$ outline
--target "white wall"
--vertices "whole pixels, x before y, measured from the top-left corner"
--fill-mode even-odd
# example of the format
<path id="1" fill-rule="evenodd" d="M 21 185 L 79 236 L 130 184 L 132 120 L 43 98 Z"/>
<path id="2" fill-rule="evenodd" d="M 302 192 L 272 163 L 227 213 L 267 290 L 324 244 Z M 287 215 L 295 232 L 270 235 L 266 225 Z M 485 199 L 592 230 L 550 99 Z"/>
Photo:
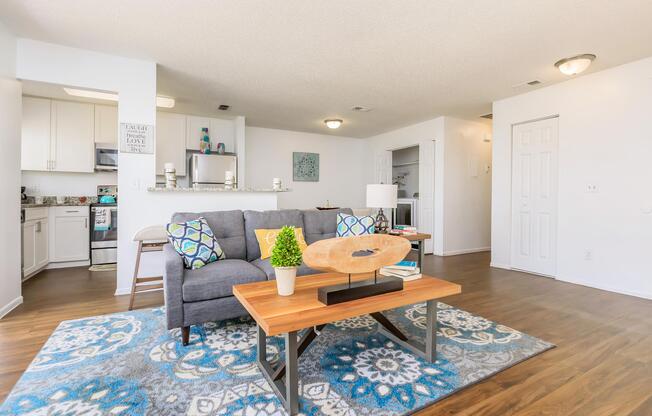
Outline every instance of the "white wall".
<path id="1" fill-rule="evenodd" d="M 75 173 L 55 172 L 23 171 L 21 176 L 22 180 L 22 186 L 25 186 L 27 195 L 32 196 L 95 196 L 97 193 L 97 185 L 117 185 L 118 176 L 116 172 Z"/>
<path id="2" fill-rule="evenodd" d="M 0 23 L 0 149 L 0 178 L 0 228 L 2 235 L 0 242 L 0 318 L 17 306 L 22 303 L 21 288 L 21 268 L 20 197 L 19 193 L 20 173 L 20 141 L 22 105 L 22 91 L 21 84 L 15 79 L 16 41 L 15 37 Z"/>
<path id="3" fill-rule="evenodd" d="M 445 143 L 444 178 L 444 255 L 451 255 L 490 250 L 491 206 L 491 143 L 484 141 L 485 134 L 490 133 L 491 127 L 485 124 L 467 121 L 445 116 Z"/>
<path id="4" fill-rule="evenodd" d="M 652 185 L 652 131 L 649 124 L 652 119 L 652 57 L 607 70 L 580 77 L 526 94 L 495 102 L 493 108 L 494 120 L 493 147 L 492 264 L 499 267 L 510 267 L 511 191 L 511 128 L 513 124 L 559 114 L 559 177 L 557 267 L 557 279 L 652 299 Z M 597 185 L 598 193 L 587 193 L 588 184 Z"/>
<path id="5" fill-rule="evenodd" d="M 324 205 L 327 200 L 334 206 L 357 208 L 365 207 L 367 176 L 366 178 L 365 140 L 359 139 L 255 127 L 246 127 L 246 176 L 247 186 L 257 188 L 272 188 L 272 178 L 277 177 L 281 178 L 284 185 L 292 189 L 292 192 L 279 194 L 279 208 L 313 208 Z M 320 173 L 318 182 L 293 182 L 292 152 L 311 152 L 320 154 Z"/>

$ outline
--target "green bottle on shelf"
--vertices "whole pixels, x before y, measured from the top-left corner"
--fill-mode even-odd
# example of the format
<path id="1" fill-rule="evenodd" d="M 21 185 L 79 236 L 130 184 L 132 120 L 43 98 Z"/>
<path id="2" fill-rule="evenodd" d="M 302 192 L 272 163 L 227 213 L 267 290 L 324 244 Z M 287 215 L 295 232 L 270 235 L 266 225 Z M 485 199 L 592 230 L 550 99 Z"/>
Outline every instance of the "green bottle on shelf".
<path id="1" fill-rule="evenodd" d="M 211 152 L 211 147 L 210 138 L 208 132 L 208 128 L 204 127 L 202 130 L 200 141 L 200 152 L 204 154 L 210 154 Z"/>

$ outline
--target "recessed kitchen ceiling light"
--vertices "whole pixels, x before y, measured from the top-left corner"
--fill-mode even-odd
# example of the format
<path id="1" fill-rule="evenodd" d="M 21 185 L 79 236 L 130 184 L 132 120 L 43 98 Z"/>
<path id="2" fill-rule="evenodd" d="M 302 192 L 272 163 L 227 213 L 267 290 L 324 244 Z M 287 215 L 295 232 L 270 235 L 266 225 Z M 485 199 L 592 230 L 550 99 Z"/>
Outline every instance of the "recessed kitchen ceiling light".
<path id="1" fill-rule="evenodd" d="M 332 129 L 336 129 L 340 127 L 343 122 L 341 119 L 325 119 L 324 122 L 328 128 Z"/>
<path id="2" fill-rule="evenodd" d="M 118 94 L 89 90 L 80 89 L 64 87 L 63 89 L 68 95 L 86 98 L 98 99 L 102 100 L 113 101 L 117 102 L 119 98 Z M 172 108 L 175 106 L 175 102 L 174 98 L 160 96 L 156 96 L 156 103 L 157 107 L 168 108 Z"/>
<path id="3" fill-rule="evenodd" d="M 563 74 L 568 75 L 575 75 L 585 71 L 596 57 L 596 55 L 592 54 L 582 54 L 575 56 L 571 57 L 562 59 L 555 63 L 555 67 L 557 67 Z"/>

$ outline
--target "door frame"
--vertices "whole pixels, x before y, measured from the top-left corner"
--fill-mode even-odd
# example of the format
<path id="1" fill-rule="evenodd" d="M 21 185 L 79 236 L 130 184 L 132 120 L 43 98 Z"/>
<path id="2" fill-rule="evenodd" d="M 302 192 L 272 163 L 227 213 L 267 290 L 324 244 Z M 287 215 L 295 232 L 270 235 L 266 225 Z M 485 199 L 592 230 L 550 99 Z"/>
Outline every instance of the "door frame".
<path id="1" fill-rule="evenodd" d="M 559 239 L 558 235 L 559 203 L 559 150 L 560 122 L 561 118 L 559 114 L 551 114 L 553 115 L 543 116 L 510 124 L 509 159 L 509 202 L 510 217 L 509 224 L 509 243 L 510 269 L 516 270 L 535 275 L 557 279 L 558 271 L 558 245 Z M 555 208 L 557 216 L 557 220 L 555 223 L 555 273 L 552 275 L 521 269 L 514 267 L 513 254 L 514 243 L 513 238 L 514 212 L 513 213 L 514 195 L 513 193 L 514 189 L 513 177 L 514 173 L 514 139 L 514 128 L 517 126 L 537 122 L 553 119 L 558 118 L 557 141 L 555 150 L 557 154 L 556 179 L 556 187 L 557 199 Z"/>

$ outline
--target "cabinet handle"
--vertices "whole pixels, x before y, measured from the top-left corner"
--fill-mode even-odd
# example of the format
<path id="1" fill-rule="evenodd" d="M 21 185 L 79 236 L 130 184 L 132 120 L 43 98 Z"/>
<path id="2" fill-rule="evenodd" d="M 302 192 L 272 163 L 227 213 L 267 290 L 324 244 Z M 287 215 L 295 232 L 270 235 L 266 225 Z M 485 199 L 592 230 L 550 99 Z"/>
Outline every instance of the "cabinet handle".
<path id="1" fill-rule="evenodd" d="M 41 232 L 41 221 L 38 221 L 36 224 L 36 229 L 35 231 L 39 233 Z"/>
<path id="2" fill-rule="evenodd" d="M 81 211 L 77 210 L 67 210 L 64 212 L 69 213 L 77 213 Z"/>
<path id="3" fill-rule="evenodd" d="M 88 218 L 85 218 L 85 228 L 88 228 Z"/>

